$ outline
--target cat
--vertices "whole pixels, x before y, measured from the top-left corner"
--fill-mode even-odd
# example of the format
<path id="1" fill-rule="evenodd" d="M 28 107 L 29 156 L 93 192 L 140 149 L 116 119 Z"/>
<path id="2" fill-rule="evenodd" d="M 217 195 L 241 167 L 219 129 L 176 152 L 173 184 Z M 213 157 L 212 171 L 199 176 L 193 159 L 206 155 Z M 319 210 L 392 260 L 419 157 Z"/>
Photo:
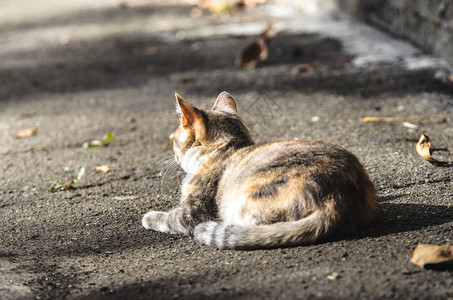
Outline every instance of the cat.
<path id="1" fill-rule="evenodd" d="M 187 174 L 182 183 L 181 200 L 180 206 L 168 212 L 150 211 L 143 216 L 142 224 L 145 228 L 167 233 L 191 235 L 200 243 L 222 249 L 251 249 L 285 247 L 311 244 L 353 233 L 372 222 L 377 212 L 377 193 L 364 168 L 355 156 L 339 146 L 323 141 L 290 141 L 263 143 L 255 143 L 238 113 L 236 103 L 229 93 L 221 92 L 211 110 L 197 109 L 176 93 L 177 109 L 180 114 L 180 125 L 173 134 L 173 148 L 176 161 Z"/>

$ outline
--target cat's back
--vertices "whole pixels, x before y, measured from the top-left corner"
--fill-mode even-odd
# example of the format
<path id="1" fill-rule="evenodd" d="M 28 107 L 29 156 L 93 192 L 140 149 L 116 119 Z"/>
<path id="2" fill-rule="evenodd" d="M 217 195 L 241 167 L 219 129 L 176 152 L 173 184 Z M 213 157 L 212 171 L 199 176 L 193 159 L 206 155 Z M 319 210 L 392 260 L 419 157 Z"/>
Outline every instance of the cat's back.
<path id="1" fill-rule="evenodd" d="M 332 200 L 337 208 L 337 202 L 345 202 L 347 206 L 358 205 L 358 209 L 362 206 L 368 206 L 368 201 L 374 202 L 376 198 L 374 187 L 360 162 L 353 154 L 341 147 L 324 141 L 302 141 L 295 140 L 284 142 L 276 142 L 254 145 L 240 150 L 230 158 L 219 185 L 218 198 L 221 217 L 228 223 L 265 224 L 281 221 L 298 220 L 311 210 L 324 205 Z"/>
<path id="2" fill-rule="evenodd" d="M 361 166 L 358 160 L 352 153 L 337 145 L 323 141 L 306 141 L 292 140 L 294 141 L 273 142 L 254 145 L 242 149 L 232 156 L 228 165 L 228 176 L 240 177 L 244 178 L 269 173 L 281 173 L 292 170 L 297 170 L 297 174 L 308 173 L 306 174 L 337 172 L 348 167 L 355 166 Z"/>

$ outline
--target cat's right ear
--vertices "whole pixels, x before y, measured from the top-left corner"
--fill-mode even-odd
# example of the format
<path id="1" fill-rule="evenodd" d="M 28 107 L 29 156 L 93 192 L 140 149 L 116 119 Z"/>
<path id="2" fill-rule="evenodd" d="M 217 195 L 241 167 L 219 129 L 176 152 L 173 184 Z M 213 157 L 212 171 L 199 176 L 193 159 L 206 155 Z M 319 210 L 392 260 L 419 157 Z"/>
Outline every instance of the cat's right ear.
<path id="1" fill-rule="evenodd" d="M 227 92 L 223 91 L 225 92 L 220 93 L 216 100 L 216 101 L 212 109 L 213 110 L 217 110 L 221 111 L 222 110 L 235 113 L 237 114 L 237 107 L 235 102 L 231 95 Z"/>
<path id="2" fill-rule="evenodd" d="M 189 103 L 176 92 L 175 95 L 181 116 L 181 125 L 184 129 L 189 130 L 199 135 L 202 133 L 204 126 L 203 118 L 201 112 L 197 108 L 193 106 Z"/>

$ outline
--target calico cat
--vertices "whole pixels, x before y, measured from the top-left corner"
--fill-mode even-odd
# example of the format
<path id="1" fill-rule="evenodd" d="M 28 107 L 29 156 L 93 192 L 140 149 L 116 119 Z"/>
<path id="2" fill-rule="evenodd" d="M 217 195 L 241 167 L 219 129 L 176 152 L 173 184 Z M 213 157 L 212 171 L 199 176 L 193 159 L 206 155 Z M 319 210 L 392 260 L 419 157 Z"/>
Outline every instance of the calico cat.
<path id="1" fill-rule="evenodd" d="M 352 233 L 370 223 L 376 215 L 378 198 L 374 187 L 363 167 L 355 156 L 341 147 L 322 141 L 291 141 L 256 144 L 238 114 L 235 100 L 227 93 L 222 91 L 210 111 L 198 109 L 176 94 L 181 123 L 173 135 L 173 147 L 176 160 L 187 174 L 182 184 L 182 193 L 180 206 L 168 212 L 151 211 L 143 216 L 142 224 L 145 228 L 161 232 L 193 235 L 198 242 L 221 249 L 248 249 L 281 247 L 310 244 Z"/>

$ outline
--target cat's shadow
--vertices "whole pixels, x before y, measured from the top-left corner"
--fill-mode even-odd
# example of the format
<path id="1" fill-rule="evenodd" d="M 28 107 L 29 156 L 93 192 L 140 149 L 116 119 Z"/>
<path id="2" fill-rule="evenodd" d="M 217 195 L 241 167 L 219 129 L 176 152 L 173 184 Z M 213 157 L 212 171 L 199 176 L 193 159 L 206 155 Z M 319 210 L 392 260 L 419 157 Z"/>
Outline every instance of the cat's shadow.
<path id="1" fill-rule="evenodd" d="M 332 240 L 330 242 L 345 240 L 353 240 L 385 236 L 404 232 L 420 230 L 430 226 L 442 225 L 453 221 L 453 207 L 444 205 L 419 204 L 397 203 L 390 203 L 395 199 L 389 198 L 381 198 L 379 217 L 373 225 L 366 229 L 356 234 Z M 173 244 L 173 247 L 178 247 L 179 244 L 195 243 L 192 238 L 175 235 L 170 235 L 158 233 L 154 233 L 144 230 L 138 223 L 135 216 L 131 216 L 123 223 L 132 224 L 136 224 L 135 228 L 126 232 L 119 230 L 115 230 L 94 236 L 88 236 L 84 238 L 80 238 L 77 242 L 66 244 L 62 247 L 55 247 L 46 251 L 41 251 L 43 255 L 48 255 L 52 256 L 59 255 L 80 255 L 84 256 L 92 254 L 99 255 L 103 253 L 120 252 L 126 249 L 146 247 L 152 245 L 158 248 L 166 244 Z M 114 220 L 99 215 L 99 222 L 109 224 L 113 224 Z M 204 248 L 204 251 L 211 251 L 210 248 Z"/>
<path id="2" fill-rule="evenodd" d="M 381 200 L 379 219 L 375 225 L 350 238 L 355 240 L 363 238 L 384 236 L 403 232 L 419 230 L 429 226 L 446 224 L 453 221 L 453 207 L 441 205 L 418 204 L 392 203 L 387 202 L 399 197 L 388 197 Z M 118 288 L 115 292 L 109 293 L 102 291 L 95 291 L 90 294 L 90 299 L 123 299 L 132 295 L 139 297 L 152 291 L 155 297 L 160 298 L 164 298 L 168 297 L 170 291 L 184 293 L 186 297 L 209 299 L 229 299 L 234 298 L 235 294 L 231 291 L 225 291 L 211 296 L 207 296 L 198 292 L 184 289 L 184 287 L 200 281 L 200 276 L 186 276 L 182 277 L 176 277 L 168 278 L 164 281 L 152 281 L 145 283 L 135 283 Z M 246 289 L 241 291 L 241 295 L 256 295 L 256 291 Z M 215 251 L 211 248 L 203 247 L 202 251 Z M 186 242 L 185 238 L 175 242 Z M 223 271 L 228 275 L 228 270 Z"/>
<path id="3" fill-rule="evenodd" d="M 379 215 L 376 221 L 370 227 L 356 235 L 352 238 L 377 237 L 398 233 L 420 230 L 427 227 L 445 224 L 453 221 L 453 207 L 442 205 L 421 204 L 395 203 L 388 202 L 392 197 L 388 198 L 381 198 Z"/>

